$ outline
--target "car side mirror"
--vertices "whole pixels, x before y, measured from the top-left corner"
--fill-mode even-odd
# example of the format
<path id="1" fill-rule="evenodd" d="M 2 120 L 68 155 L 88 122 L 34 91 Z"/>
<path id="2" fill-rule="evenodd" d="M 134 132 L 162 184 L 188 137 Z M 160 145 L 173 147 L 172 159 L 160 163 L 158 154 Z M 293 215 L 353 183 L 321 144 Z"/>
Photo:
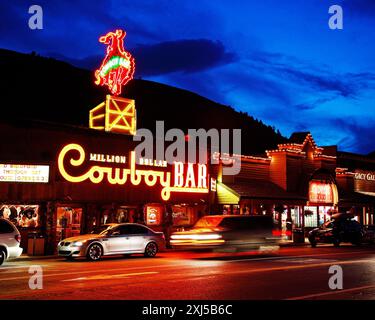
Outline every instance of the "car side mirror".
<path id="1" fill-rule="evenodd" d="M 116 236 L 120 235 L 120 232 L 119 231 L 115 231 L 110 235 L 112 236 Z"/>

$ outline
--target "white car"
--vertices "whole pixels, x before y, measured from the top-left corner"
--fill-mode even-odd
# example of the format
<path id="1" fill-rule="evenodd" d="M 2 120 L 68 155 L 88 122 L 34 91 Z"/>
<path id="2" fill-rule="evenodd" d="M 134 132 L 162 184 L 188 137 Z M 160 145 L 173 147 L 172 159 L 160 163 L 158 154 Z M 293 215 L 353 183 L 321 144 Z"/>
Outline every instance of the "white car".
<path id="1" fill-rule="evenodd" d="M 2 265 L 5 260 L 18 258 L 22 253 L 23 249 L 20 247 L 21 235 L 17 229 L 12 223 L 5 219 L 0 218 L 0 265 Z"/>
<path id="2" fill-rule="evenodd" d="M 99 232 L 74 237 L 65 239 L 58 243 L 58 255 L 69 259 L 73 259 L 79 257 L 85 257 L 90 260 L 95 261 L 99 260 L 102 256 L 111 255 L 123 255 L 128 256 L 131 254 L 142 253 L 147 257 L 154 257 L 160 248 L 162 251 L 165 247 L 165 238 L 163 232 L 156 232 L 149 228 L 143 225 L 134 223 L 123 223 L 121 224 L 108 224 L 99 228 L 94 232 Z"/>

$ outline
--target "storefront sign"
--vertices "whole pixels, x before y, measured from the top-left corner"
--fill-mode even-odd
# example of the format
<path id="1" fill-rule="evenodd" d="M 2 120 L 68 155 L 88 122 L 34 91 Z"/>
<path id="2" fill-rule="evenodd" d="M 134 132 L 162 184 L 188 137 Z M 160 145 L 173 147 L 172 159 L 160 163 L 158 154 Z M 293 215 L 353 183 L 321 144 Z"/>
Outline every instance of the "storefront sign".
<path id="1" fill-rule="evenodd" d="M 356 172 L 354 176 L 355 179 L 358 180 L 371 181 L 375 181 L 375 173 L 373 172 Z"/>
<path id="2" fill-rule="evenodd" d="M 87 181 L 97 184 L 107 180 L 108 183 L 114 185 L 123 185 L 128 182 L 135 186 L 144 183 L 150 187 L 157 185 L 162 186 L 161 196 L 163 200 L 167 200 L 171 197 L 171 192 L 208 193 L 208 181 L 207 166 L 204 164 L 194 164 L 190 163 L 186 165 L 180 162 L 176 162 L 173 166 L 173 177 L 171 172 L 166 171 L 148 170 L 136 169 L 135 152 L 131 150 L 129 164 L 127 168 L 112 167 L 105 165 L 93 165 L 81 174 L 74 174 L 68 173 L 69 169 L 75 171 L 80 168 L 85 167 L 86 169 L 90 158 L 87 159 L 85 151 L 82 146 L 75 144 L 67 144 L 61 151 L 58 157 L 58 168 L 61 175 L 69 182 L 76 183 Z M 70 168 L 67 169 L 66 165 L 69 158 Z"/>
<path id="3" fill-rule="evenodd" d="M 120 95 L 122 91 L 122 86 L 125 86 L 133 77 L 135 70 L 135 61 L 131 54 L 124 49 L 124 39 L 126 35 L 126 32 L 122 30 L 117 30 L 114 32 L 110 32 L 99 38 L 99 42 L 106 44 L 107 48 L 106 55 L 99 69 L 95 71 L 95 75 L 96 79 L 95 84 L 105 86 L 107 86 L 113 95 Z"/>
<path id="4" fill-rule="evenodd" d="M 0 164 L 0 182 L 17 182 L 40 183 L 49 183 L 49 166 L 41 165 L 32 165 L 10 164 Z"/>
<path id="5" fill-rule="evenodd" d="M 332 186 L 330 184 L 319 182 L 310 182 L 309 191 L 309 202 L 314 203 L 334 203 Z"/>

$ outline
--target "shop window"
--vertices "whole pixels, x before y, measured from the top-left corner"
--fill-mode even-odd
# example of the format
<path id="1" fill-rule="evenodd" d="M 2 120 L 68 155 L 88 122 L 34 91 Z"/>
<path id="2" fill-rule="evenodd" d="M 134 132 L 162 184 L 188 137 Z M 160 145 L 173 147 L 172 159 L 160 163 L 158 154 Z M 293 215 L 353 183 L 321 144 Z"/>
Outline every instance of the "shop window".
<path id="1" fill-rule="evenodd" d="M 225 215 L 230 215 L 232 214 L 231 205 L 223 205 L 223 207 L 222 214 Z"/>
<path id="2" fill-rule="evenodd" d="M 135 222 L 139 222 L 139 220 L 136 208 L 132 207 L 121 207 L 117 210 L 115 220 L 116 223 L 124 223 Z"/>
<path id="3" fill-rule="evenodd" d="M 75 236 L 78 236 L 81 232 L 81 228 L 82 208 L 61 207 L 57 207 L 57 227 L 56 229 L 57 239 L 63 239 Z"/>
<path id="4" fill-rule="evenodd" d="M 317 213 L 317 207 L 312 207 L 306 206 L 305 208 L 304 206 L 305 223 L 305 227 L 316 227 L 318 226 Z"/>
<path id="5" fill-rule="evenodd" d="M 0 205 L 0 218 L 6 219 L 10 221 L 18 227 L 21 228 L 35 228 L 40 226 L 40 222 L 39 207 L 38 205 Z"/>
<path id="6" fill-rule="evenodd" d="M 299 210 L 299 207 L 293 207 L 295 208 L 291 208 L 291 215 L 293 223 L 295 227 L 301 227 L 302 225 L 302 221 Z"/>
<path id="7" fill-rule="evenodd" d="M 335 212 L 333 207 L 327 206 L 319 206 L 319 225 L 321 225 L 325 223 L 325 222 L 330 220 L 331 218 L 331 214 Z"/>
<path id="8" fill-rule="evenodd" d="M 240 213 L 240 206 L 238 205 L 233 205 L 233 214 L 235 215 L 239 215 Z"/>
<path id="9" fill-rule="evenodd" d="M 191 218 L 189 214 L 186 206 L 172 206 L 172 212 L 173 226 L 179 227 L 182 226 L 187 226 L 191 224 Z"/>

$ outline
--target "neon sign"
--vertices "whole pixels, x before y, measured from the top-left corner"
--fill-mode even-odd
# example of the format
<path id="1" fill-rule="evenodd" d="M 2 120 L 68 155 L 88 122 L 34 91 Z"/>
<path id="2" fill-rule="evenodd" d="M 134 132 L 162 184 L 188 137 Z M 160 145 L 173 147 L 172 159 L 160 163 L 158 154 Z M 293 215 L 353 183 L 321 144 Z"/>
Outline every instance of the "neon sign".
<path id="1" fill-rule="evenodd" d="M 169 200 L 172 192 L 199 193 L 208 193 L 209 191 L 207 183 L 208 179 L 206 164 L 195 164 L 189 163 L 186 169 L 184 164 L 180 162 L 175 162 L 174 167 L 174 183 L 172 186 L 172 172 L 151 170 L 141 170 L 136 168 L 136 159 L 134 150 L 130 152 L 129 163 L 128 168 L 123 168 L 94 165 L 80 175 L 73 175 L 69 173 L 65 165 L 66 160 L 69 156 L 69 162 L 71 167 L 80 167 L 91 158 L 86 158 L 86 154 L 84 148 L 77 144 L 67 144 L 61 151 L 58 157 L 58 169 L 63 178 L 72 183 L 80 183 L 86 181 L 90 181 L 95 184 L 99 184 L 105 180 L 112 185 L 125 185 L 128 181 L 135 186 L 140 185 L 142 182 L 151 187 L 158 184 L 162 187 L 161 194 L 162 199 L 166 201 Z M 73 157 L 71 153 L 79 154 L 77 158 Z M 195 166 L 197 166 L 197 170 L 194 170 Z"/>
<path id="2" fill-rule="evenodd" d="M 135 70 L 135 61 L 131 54 L 124 49 L 124 39 L 126 35 L 125 31 L 119 29 L 114 32 L 110 32 L 99 38 L 99 42 L 106 44 L 107 48 L 106 55 L 99 69 L 95 70 L 95 77 L 96 79 L 95 84 L 104 86 L 107 85 L 111 93 L 115 95 L 120 95 L 122 91 L 122 86 L 124 86 L 133 78 Z"/>
<path id="3" fill-rule="evenodd" d="M 330 184 L 319 182 L 311 182 L 309 188 L 309 201 L 315 203 L 333 203 L 333 192 L 332 187 Z"/>

